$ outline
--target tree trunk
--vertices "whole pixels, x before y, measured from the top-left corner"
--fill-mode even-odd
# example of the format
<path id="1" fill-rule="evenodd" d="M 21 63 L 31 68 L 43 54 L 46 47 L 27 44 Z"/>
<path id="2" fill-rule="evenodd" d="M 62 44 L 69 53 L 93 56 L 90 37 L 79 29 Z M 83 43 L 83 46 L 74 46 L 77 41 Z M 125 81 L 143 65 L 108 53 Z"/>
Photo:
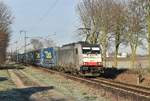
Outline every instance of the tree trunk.
<path id="1" fill-rule="evenodd" d="M 117 67 L 118 65 L 118 58 L 117 57 L 120 43 L 120 32 L 116 32 L 115 39 L 115 56 L 114 63 L 114 67 Z M 119 31 L 119 28 L 118 29 Z"/>
<path id="2" fill-rule="evenodd" d="M 103 63 L 104 67 L 106 67 L 106 49 L 107 51 L 106 46 L 104 46 L 103 49 L 103 61 L 104 65 Z"/>
<path id="3" fill-rule="evenodd" d="M 131 47 L 132 54 L 131 57 L 131 68 L 135 68 L 135 61 L 136 51 L 136 47 Z"/>
<path id="4" fill-rule="evenodd" d="M 106 58 L 107 46 L 107 32 L 105 28 L 103 28 L 104 32 L 103 35 L 104 33 L 104 38 L 103 42 L 104 40 L 103 45 L 103 57 L 104 61 L 103 59 L 104 65 L 105 68 L 106 66 Z"/>
<path id="5" fill-rule="evenodd" d="M 150 16 L 148 16 L 147 18 L 147 22 L 148 28 L 147 26 L 148 32 L 148 52 L 149 54 L 148 59 L 149 67 L 148 67 L 150 71 Z"/>
<path id="6" fill-rule="evenodd" d="M 115 48 L 115 56 L 114 63 L 114 67 L 117 67 L 118 65 L 118 56 L 117 58 L 119 48 L 119 44 L 117 44 Z"/>
<path id="7" fill-rule="evenodd" d="M 150 72 L 150 40 L 149 38 L 148 47 L 148 51 L 149 53 L 148 58 L 149 68 L 148 66 Z M 150 38 L 150 35 L 149 36 Z"/>

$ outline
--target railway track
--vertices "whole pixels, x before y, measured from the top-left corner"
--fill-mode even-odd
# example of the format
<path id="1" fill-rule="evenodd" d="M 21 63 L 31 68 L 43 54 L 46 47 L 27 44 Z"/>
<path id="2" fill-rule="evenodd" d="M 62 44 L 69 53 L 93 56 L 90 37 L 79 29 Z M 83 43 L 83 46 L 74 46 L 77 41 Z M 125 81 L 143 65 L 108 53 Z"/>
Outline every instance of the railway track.
<path id="1" fill-rule="evenodd" d="M 102 78 L 96 78 L 98 79 L 93 79 L 98 82 L 100 81 L 104 81 L 108 83 L 109 83 L 113 84 L 111 83 L 119 85 L 126 86 L 136 89 L 142 90 L 146 91 L 150 93 L 150 87 L 141 86 L 132 84 L 124 83 L 125 82 L 120 82 L 112 80 L 110 80 Z"/>
<path id="2" fill-rule="evenodd" d="M 143 87 L 135 85 L 132 85 L 118 82 L 120 83 L 117 82 L 111 81 L 110 81 L 103 79 L 92 79 L 90 80 L 96 82 L 107 85 L 108 86 L 113 87 L 115 89 L 119 89 L 123 91 L 128 92 L 135 94 L 139 96 L 144 96 L 142 97 L 150 98 L 150 88 Z"/>
<path id="3" fill-rule="evenodd" d="M 136 85 L 128 84 L 120 82 L 115 81 L 102 78 L 84 78 L 76 76 L 74 76 L 67 74 L 55 71 L 45 68 L 39 67 L 40 68 L 34 67 L 34 68 L 42 70 L 45 72 L 47 72 L 60 75 L 73 80 L 81 82 L 87 85 L 97 89 L 105 91 L 106 94 L 108 92 L 112 94 L 110 95 L 116 98 L 114 99 L 120 101 L 120 99 L 124 99 L 127 100 L 127 99 L 131 101 L 150 101 L 150 88 Z"/>

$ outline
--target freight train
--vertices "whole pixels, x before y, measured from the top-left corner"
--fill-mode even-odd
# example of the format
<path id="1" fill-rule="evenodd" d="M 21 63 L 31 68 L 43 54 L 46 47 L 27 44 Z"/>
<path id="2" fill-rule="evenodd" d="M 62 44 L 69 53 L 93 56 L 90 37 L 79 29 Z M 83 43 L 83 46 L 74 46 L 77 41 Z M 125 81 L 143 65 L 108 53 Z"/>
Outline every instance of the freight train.
<path id="1" fill-rule="evenodd" d="M 28 64 L 40 66 L 53 69 L 60 69 L 66 72 L 76 73 L 84 75 L 91 75 L 100 74 L 100 73 L 103 69 L 103 65 L 102 61 L 101 52 L 99 45 L 96 45 L 90 44 L 86 42 L 76 42 L 78 43 L 73 43 L 64 45 L 61 47 L 53 47 L 41 49 L 29 52 L 23 54 L 19 54 L 15 57 L 17 58 L 16 60 L 20 63 L 26 63 Z"/>

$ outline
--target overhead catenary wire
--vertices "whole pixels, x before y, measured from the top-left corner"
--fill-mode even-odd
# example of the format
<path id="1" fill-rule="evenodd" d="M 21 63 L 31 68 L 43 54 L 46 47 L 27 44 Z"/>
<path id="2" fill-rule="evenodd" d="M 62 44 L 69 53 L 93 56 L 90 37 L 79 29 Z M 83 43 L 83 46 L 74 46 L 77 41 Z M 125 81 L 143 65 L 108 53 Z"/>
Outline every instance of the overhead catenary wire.
<path id="1" fill-rule="evenodd" d="M 45 9 L 45 11 L 42 15 L 38 20 L 37 22 L 36 20 L 36 23 L 28 29 L 27 30 L 28 32 L 33 30 L 38 29 L 38 28 L 40 24 L 40 22 L 41 24 L 43 20 L 44 22 L 44 19 L 48 17 L 54 9 L 56 6 L 59 0 L 55 0 L 47 9 L 46 11 Z M 27 44 L 27 46 L 28 46 L 28 45 Z M 22 45 L 22 47 L 23 47 L 23 46 Z"/>
<path id="2" fill-rule="evenodd" d="M 39 26 L 41 22 L 45 20 L 43 19 L 46 19 L 51 13 L 54 9 L 58 3 L 59 0 L 55 0 L 51 5 L 52 6 L 48 6 L 50 7 L 46 10 L 47 11 L 43 13 L 43 14 L 36 23 L 36 24 L 31 27 L 28 31 L 30 31 L 38 28 L 39 27 L 38 24 Z"/>
<path id="3" fill-rule="evenodd" d="M 56 6 L 59 0 L 55 0 L 55 1 L 47 10 L 39 20 L 39 21 L 43 21 L 45 17 L 46 18 L 49 14 L 49 13 L 53 12 L 52 11 Z"/>

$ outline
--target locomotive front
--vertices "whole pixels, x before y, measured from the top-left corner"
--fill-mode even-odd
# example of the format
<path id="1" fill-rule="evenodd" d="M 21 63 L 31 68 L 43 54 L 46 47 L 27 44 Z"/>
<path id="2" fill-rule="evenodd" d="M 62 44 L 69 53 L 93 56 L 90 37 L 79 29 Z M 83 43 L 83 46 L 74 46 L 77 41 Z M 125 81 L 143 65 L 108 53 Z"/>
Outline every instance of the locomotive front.
<path id="1" fill-rule="evenodd" d="M 101 54 L 100 50 L 101 51 L 99 46 L 97 45 L 91 45 L 87 46 L 82 46 L 82 63 L 81 68 L 80 68 L 83 74 L 92 74 L 90 73 L 95 74 L 99 73 L 97 74 L 99 74 L 103 67 L 102 59 Z"/>

